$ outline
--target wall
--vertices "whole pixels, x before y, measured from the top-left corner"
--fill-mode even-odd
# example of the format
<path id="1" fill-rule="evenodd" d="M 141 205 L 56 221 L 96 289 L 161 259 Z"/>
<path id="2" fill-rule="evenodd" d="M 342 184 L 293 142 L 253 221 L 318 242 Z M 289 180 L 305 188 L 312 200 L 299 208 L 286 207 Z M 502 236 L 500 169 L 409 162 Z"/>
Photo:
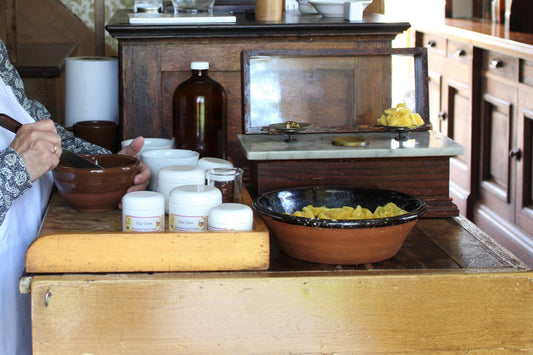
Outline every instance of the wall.
<path id="1" fill-rule="evenodd" d="M 90 0 L 59 0 L 65 7 L 89 28 L 94 31 L 95 20 L 94 17 L 94 1 Z M 105 23 L 107 23 L 117 9 L 133 8 L 134 0 L 105 0 Z M 116 50 L 117 46 L 116 41 L 113 39 L 106 33 L 106 44 Z"/>

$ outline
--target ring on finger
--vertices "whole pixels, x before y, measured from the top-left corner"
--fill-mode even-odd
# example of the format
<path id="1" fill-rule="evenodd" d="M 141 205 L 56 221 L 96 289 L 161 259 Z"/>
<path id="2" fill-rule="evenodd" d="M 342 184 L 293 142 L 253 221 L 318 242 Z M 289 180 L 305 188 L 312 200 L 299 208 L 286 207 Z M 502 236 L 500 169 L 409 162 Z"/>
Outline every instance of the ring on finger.
<path id="1" fill-rule="evenodd" d="M 58 150 L 58 148 L 56 144 L 53 144 L 54 148 L 53 154 L 56 154 Z"/>

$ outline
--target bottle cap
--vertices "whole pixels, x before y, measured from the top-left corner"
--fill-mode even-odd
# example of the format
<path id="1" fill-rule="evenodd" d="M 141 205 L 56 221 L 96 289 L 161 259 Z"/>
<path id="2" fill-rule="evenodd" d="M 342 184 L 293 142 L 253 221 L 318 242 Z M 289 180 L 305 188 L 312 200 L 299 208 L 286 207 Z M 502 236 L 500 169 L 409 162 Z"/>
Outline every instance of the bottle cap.
<path id="1" fill-rule="evenodd" d="M 147 191 L 136 191 L 125 194 L 122 199 L 123 209 L 128 209 L 146 211 L 164 209 L 165 200 L 163 195 L 157 192 Z"/>
<path id="2" fill-rule="evenodd" d="M 197 167 L 204 170 L 204 171 L 213 168 L 225 168 L 223 167 L 229 168 L 234 167 L 232 163 L 226 160 L 220 158 L 212 157 L 202 157 L 204 158 L 200 158 L 198 162 Z"/>
<path id="3" fill-rule="evenodd" d="M 208 70 L 209 68 L 209 62 L 205 61 L 194 61 L 196 62 L 191 62 L 191 69 L 194 70 Z"/>
<path id="4" fill-rule="evenodd" d="M 169 202 L 170 206 L 177 205 L 186 206 L 189 208 L 196 206 L 204 206 L 208 205 L 215 206 L 222 203 L 222 194 L 218 188 L 212 186 L 200 185 L 183 185 L 173 189 L 170 193 L 170 200 Z"/>
<path id="5" fill-rule="evenodd" d="M 209 227 L 213 230 L 227 230 L 231 229 L 240 230 L 251 230 L 253 226 L 253 210 L 248 205 L 237 203 L 223 203 L 210 210 L 208 217 Z"/>
<path id="6" fill-rule="evenodd" d="M 189 166 L 171 165 L 173 166 L 162 167 L 158 172 L 158 182 L 162 182 L 178 184 L 180 183 L 185 184 L 205 184 L 205 172 L 201 169 L 194 166 Z"/>

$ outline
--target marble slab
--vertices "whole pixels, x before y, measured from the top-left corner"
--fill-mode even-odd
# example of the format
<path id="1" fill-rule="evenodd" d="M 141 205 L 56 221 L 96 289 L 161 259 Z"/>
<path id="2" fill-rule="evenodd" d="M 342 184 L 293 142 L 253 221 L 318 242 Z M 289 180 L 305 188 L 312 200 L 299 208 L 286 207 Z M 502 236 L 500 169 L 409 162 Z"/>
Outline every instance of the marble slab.
<path id="1" fill-rule="evenodd" d="M 380 158 L 403 157 L 452 156 L 465 154 L 464 147 L 446 136 L 435 131 L 417 131 L 410 132 L 406 141 L 399 141 L 394 139 L 399 135 L 389 132 L 339 133 L 294 134 L 295 142 L 286 142 L 288 135 L 266 134 L 241 134 L 237 136 L 240 146 L 248 160 L 281 160 L 304 159 L 330 159 L 353 158 Z M 354 136 L 364 138 L 369 142 L 366 146 L 358 147 L 348 147 L 332 145 L 332 141 L 337 137 L 349 137 Z"/>

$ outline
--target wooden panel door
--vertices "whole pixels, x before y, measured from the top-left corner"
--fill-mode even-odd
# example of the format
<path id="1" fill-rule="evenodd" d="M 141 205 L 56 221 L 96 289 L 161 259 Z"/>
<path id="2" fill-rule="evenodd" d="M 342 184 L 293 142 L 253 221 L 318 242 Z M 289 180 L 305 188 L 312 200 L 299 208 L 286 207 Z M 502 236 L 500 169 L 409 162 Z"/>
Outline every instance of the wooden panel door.
<path id="1" fill-rule="evenodd" d="M 517 178 L 518 176 L 517 189 L 516 224 L 532 237 L 533 235 L 533 142 L 533 88 L 521 89 L 520 94 L 520 100 L 518 116 L 518 143 L 511 153 L 511 157 L 517 162 Z M 533 245 L 533 239 L 530 244 Z"/>
<path id="2" fill-rule="evenodd" d="M 484 78 L 482 84 L 481 139 L 482 144 L 481 155 L 481 180 L 479 202 L 494 213 L 498 217 L 510 221 L 514 220 L 515 187 L 516 166 L 510 156 L 511 151 L 516 143 L 514 132 L 514 123 L 513 112 L 516 108 L 517 96 L 517 89 L 489 78 Z"/>
<path id="3" fill-rule="evenodd" d="M 446 108 L 441 114 L 446 114 L 447 117 L 445 129 L 447 130 L 446 134 L 465 148 L 465 154 L 450 158 L 450 169 L 451 189 L 450 193 L 453 200 L 460 210 L 463 216 L 469 217 L 469 199 L 471 195 L 471 180 L 470 176 L 471 156 L 471 96 L 469 84 L 449 78 L 445 82 L 445 89 L 443 93 L 443 99 L 446 104 Z"/>
<path id="4" fill-rule="evenodd" d="M 430 121 L 432 125 L 432 129 L 446 135 L 448 134 L 448 130 L 445 111 L 443 111 L 442 98 L 443 74 L 439 72 L 431 70 L 428 70 L 428 93 L 429 103 Z"/>

